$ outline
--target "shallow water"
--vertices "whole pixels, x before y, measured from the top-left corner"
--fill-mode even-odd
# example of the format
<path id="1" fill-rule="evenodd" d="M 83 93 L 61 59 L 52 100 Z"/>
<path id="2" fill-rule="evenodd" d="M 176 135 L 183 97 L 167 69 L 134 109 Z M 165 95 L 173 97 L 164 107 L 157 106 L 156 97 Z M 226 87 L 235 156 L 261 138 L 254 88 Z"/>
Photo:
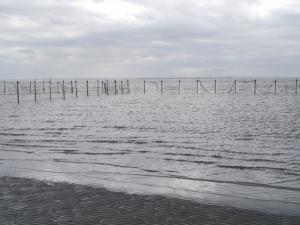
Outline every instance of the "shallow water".
<path id="1" fill-rule="evenodd" d="M 247 208 L 253 208 L 262 211 L 300 215 L 300 96 L 283 92 L 276 95 L 260 93 L 255 96 L 246 90 L 234 94 L 220 93 L 195 95 L 193 82 L 190 87 L 178 95 L 176 89 L 168 88 L 161 96 L 155 85 L 148 85 L 146 94 L 141 94 L 142 85 L 132 86 L 132 94 L 128 95 L 91 96 L 87 99 L 82 92 L 78 99 L 68 94 L 64 102 L 59 96 L 54 96 L 51 104 L 46 96 L 39 96 L 38 102 L 34 103 L 31 96 L 22 97 L 20 106 L 15 103 L 15 96 L 0 97 L 0 176 L 16 176 L 79 183 L 121 190 L 132 193 L 154 193 L 191 199 L 201 202 Z"/>

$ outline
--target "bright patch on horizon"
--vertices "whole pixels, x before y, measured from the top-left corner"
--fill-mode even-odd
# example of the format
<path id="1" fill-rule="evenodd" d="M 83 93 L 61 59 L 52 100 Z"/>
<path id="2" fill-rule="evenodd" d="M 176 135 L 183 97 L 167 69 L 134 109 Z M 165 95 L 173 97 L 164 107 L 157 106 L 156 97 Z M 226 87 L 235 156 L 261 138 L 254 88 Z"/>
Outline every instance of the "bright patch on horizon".
<path id="1" fill-rule="evenodd" d="M 115 21 L 119 21 L 124 22 L 124 21 L 136 23 L 140 22 L 140 20 L 136 17 L 142 14 L 145 10 L 145 8 L 141 6 L 131 3 L 119 0 L 106 0 L 102 1 L 88 0 L 80 0 L 76 5 L 84 9 L 100 14 L 104 15 L 109 19 Z"/>
<path id="2" fill-rule="evenodd" d="M 273 11 L 276 10 L 280 9 L 290 4 L 290 0 L 258 0 L 254 5 L 254 6 L 251 11 L 256 16 L 262 18 L 266 18 L 272 16 Z"/>

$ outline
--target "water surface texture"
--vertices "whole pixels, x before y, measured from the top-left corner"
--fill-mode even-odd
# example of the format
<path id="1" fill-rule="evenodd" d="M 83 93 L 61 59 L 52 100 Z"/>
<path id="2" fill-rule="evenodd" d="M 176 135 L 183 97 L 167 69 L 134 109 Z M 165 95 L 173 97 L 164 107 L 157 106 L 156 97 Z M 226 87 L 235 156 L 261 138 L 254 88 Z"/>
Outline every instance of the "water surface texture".
<path id="1" fill-rule="evenodd" d="M 149 83 L 146 94 L 142 93 L 143 88 L 141 80 L 135 89 L 132 83 L 132 94 L 116 95 L 84 96 L 84 90 L 77 98 L 68 94 L 65 101 L 55 95 L 51 102 L 44 96 L 40 96 L 36 104 L 30 96 L 24 97 L 19 105 L 15 102 L 15 96 L 0 97 L 0 176 L 25 177 L 92 185 L 115 189 L 131 193 L 148 194 L 158 194 L 179 197 L 207 203 L 255 209 L 268 212 L 300 215 L 300 96 L 295 95 L 293 90 L 282 89 L 276 94 L 260 92 L 254 95 L 252 85 L 247 89 L 233 93 L 216 93 L 203 93 L 203 88 L 196 95 L 194 83 L 189 83 L 190 87 L 178 94 L 177 86 L 165 90 L 162 96 L 156 83 Z M 228 82 L 228 91 L 233 86 Z"/>

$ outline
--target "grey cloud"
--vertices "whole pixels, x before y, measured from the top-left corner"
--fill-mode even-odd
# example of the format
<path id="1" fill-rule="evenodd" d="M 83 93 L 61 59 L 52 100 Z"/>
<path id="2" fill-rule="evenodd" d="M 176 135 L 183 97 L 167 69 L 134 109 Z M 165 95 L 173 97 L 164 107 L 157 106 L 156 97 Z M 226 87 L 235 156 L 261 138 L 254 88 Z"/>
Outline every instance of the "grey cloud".
<path id="1" fill-rule="evenodd" d="M 0 78 L 34 77 L 90 77 L 101 76 L 106 77 L 115 76 L 124 77 L 135 76 L 241 76 L 297 76 L 300 65 L 298 65 L 300 48 L 298 42 L 300 34 L 299 28 L 300 16 L 300 5 L 295 1 L 271 11 L 269 15 L 255 15 L 255 9 L 249 10 L 260 1 L 255 1 L 211 0 L 213 1 L 179 0 L 153 1 L 147 0 L 130 0 L 122 1 L 142 7 L 141 13 L 132 14 L 133 22 L 131 18 L 111 18 L 108 12 L 99 12 L 83 6 L 89 1 L 45 1 L 45 5 L 37 1 L 26 0 L 23 4 L 18 1 L 3 1 L 0 5 L 0 27 L 2 31 L 0 35 Z M 95 4 L 101 4 L 106 1 L 89 0 Z M 118 0 L 113 0 L 116 5 Z"/>

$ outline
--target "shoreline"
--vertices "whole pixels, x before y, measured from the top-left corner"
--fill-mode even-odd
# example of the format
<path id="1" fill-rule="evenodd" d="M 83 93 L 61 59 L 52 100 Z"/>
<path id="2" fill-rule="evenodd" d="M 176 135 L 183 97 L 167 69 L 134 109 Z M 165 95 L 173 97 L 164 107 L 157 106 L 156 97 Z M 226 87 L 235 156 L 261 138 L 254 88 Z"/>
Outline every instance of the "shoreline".
<path id="1" fill-rule="evenodd" d="M 0 224 L 142 224 L 214 224 L 268 224 L 272 225 L 281 224 L 289 224 L 293 225 L 300 224 L 300 216 L 269 214 L 253 210 L 241 209 L 230 207 L 211 205 L 176 198 L 157 195 L 146 195 L 130 194 L 108 190 L 103 188 L 99 188 L 83 185 L 43 181 L 26 178 L 0 177 Z"/>

